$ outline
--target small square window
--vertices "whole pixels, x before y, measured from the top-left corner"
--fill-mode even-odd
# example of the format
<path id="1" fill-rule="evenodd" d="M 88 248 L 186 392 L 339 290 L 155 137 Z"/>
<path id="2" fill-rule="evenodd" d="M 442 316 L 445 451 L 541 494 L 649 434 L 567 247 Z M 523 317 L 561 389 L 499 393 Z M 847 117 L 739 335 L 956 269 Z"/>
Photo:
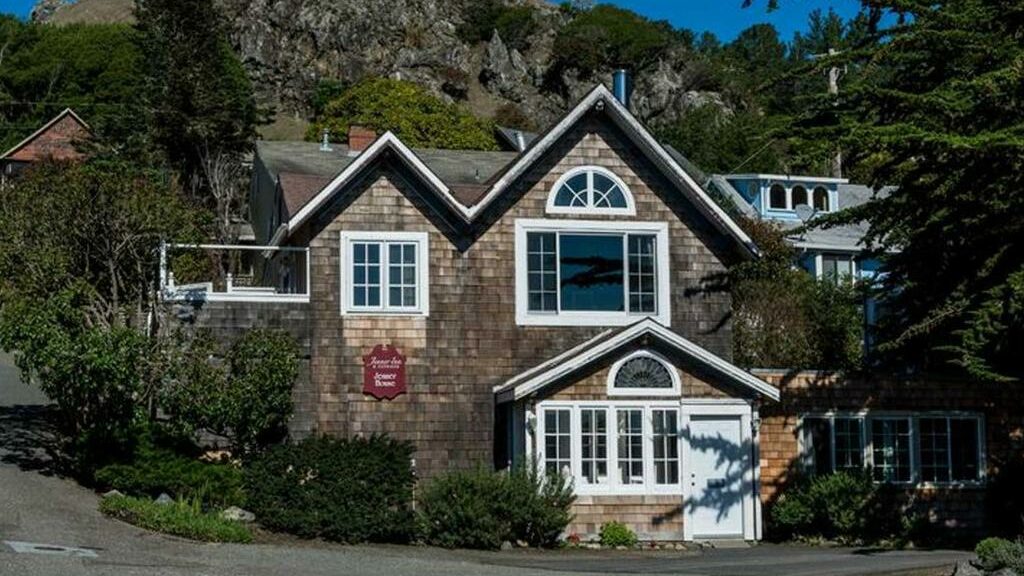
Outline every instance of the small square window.
<path id="1" fill-rule="evenodd" d="M 342 281 L 342 314 L 369 313 L 412 314 L 427 315 L 428 281 L 428 263 L 426 257 L 428 238 L 427 233 L 371 233 L 343 232 L 341 243 Z"/>

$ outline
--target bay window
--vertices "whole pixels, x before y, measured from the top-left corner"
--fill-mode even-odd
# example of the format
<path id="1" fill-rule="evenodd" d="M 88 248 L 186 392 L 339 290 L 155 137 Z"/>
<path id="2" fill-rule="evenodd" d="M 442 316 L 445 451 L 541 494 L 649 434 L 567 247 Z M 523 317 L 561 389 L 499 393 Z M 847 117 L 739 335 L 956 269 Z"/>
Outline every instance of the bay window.
<path id="1" fill-rule="evenodd" d="M 879 482 L 907 484 L 917 482 L 940 484 L 980 482 L 983 478 L 982 421 L 979 415 L 928 413 L 882 413 L 808 415 L 802 418 L 800 428 L 801 451 L 805 468 L 816 474 L 825 474 L 837 471 L 871 468 L 874 479 Z"/>
<path id="2" fill-rule="evenodd" d="M 678 402 L 658 401 L 654 402 L 546 401 L 538 405 L 537 455 L 539 463 L 546 472 L 571 475 L 577 494 L 616 494 L 681 493 L 680 422 Z"/>
<path id="3" fill-rule="evenodd" d="M 518 220 L 516 224 L 516 302 L 517 324 L 526 325 L 625 325 L 645 316 L 654 316 L 665 325 L 669 323 L 668 252 L 667 224 L 643 222 L 607 222 L 551 220 Z"/>

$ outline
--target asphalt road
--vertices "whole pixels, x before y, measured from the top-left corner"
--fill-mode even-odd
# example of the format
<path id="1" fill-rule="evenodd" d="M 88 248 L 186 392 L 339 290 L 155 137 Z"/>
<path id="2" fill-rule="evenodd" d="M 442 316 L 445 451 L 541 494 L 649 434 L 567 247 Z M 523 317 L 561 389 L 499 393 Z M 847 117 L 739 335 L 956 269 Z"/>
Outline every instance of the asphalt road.
<path id="1" fill-rule="evenodd" d="M 33 403 L 45 401 L 41 394 L 18 381 L 17 372 L 0 356 L 0 575 L 34 576 L 157 575 L 191 576 L 380 575 L 520 576 L 530 574 L 652 574 L 750 576 L 842 576 L 868 574 L 947 574 L 955 561 L 968 556 L 962 552 L 930 551 L 875 552 L 871 551 L 763 545 L 751 548 L 684 552 L 520 551 L 489 553 L 394 546 L 342 546 L 315 542 L 289 541 L 284 544 L 236 545 L 201 544 L 153 533 L 103 517 L 97 510 L 98 496 L 73 482 L 54 475 L 47 458 L 54 434 L 47 424 L 47 409 Z M 42 548 L 25 547 L 39 543 Z"/>

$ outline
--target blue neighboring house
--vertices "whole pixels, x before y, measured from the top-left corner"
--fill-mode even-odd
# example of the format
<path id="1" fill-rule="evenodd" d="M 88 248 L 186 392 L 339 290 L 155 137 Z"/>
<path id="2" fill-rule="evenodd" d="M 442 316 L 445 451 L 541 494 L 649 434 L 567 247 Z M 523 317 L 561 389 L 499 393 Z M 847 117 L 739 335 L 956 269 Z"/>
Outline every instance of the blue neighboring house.
<path id="1" fill-rule="evenodd" d="M 819 278 L 871 282 L 877 280 L 882 272 L 882 265 L 878 258 L 864 256 L 867 224 L 863 222 L 828 228 L 815 228 L 799 231 L 801 227 L 821 215 L 833 213 L 861 205 L 888 193 L 888 188 L 877 191 L 868 186 L 850 183 L 848 179 L 799 175 L 758 174 L 713 175 L 706 179 L 707 186 L 729 201 L 734 209 L 746 217 L 776 222 L 785 230 L 793 231 L 787 238 L 798 252 L 797 265 Z M 865 303 L 865 323 L 869 327 L 874 325 L 878 314 L 877 303 L 869 298 Z"/>

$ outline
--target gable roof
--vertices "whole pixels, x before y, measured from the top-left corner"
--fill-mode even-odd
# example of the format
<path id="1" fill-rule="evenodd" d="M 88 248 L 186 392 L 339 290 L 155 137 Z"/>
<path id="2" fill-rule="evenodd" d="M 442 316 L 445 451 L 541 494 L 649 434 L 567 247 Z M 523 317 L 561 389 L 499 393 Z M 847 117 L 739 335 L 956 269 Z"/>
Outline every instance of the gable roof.
<path id="1" fill-rule="evenodd" d="M 581 368 L 608 357 L 640 338 L 653 338 L 677 352 L 695 361 L 713 373 L 734 384 L 775 401 L 779 400 L 779 390 L 775 387 L 681 336 L 651 318 L 646 318 L 629 326 L 615 330 L 607 330 L 587 341 L 561 354 L 494 387 L 493 391 L 499 403 L 522 399 L 558 381 L 562 378 Z"/>
<path id="2" fill-rule="evenodd" d="M 90 126 L 70 108 L 65 108 L 64 110 L 47 122 L 41 127 L 18 143 L 2 155 L 0 155 L 0 160 L 14 160 L 30 162 L 42 159 L 42 155 L 32 152 L 19 155 L 20 152 L 25 152 L 28 147 L 66 119 L 77 124 L 79 128 L 78 132 L 88 134 Z M 76 158 L 81 156 L 73 147 L 73 138 L 63 135 L 57 135 L 53 142 L 46 147 L 45 152 L 49 152 L 53 156 L 63 159 Z"/>
<path id="3" fill-rule="evenodd" d="M 552 146 L 592 109 L 596 107 L 605 111 L 643 153 L 719 230 L 733 239 L 747 254 L 756 255 L 758 250 L 752 241 L 679 163 L 603 85 L 598 85 L 549 131 L 533 140 L 525 151 L 512 157 L 512 161 L 490 178 L 478 183 L 449 183 L 423 160 L 429 151 L 413 152 L 391 132 L 385 133 L 347 165 L 287 223 L 287 235 L 297 230 L 336 193 L 357 178 L 368 165 L 389 150 L 412 171 L 428 189 L 439 197 L 466 227 L 481 218 L 489 207 L 550 150 Z M 434 161 L 435 168 L 444 165 Z M 448 168 L 466 167 L 456 164 Z"/>

